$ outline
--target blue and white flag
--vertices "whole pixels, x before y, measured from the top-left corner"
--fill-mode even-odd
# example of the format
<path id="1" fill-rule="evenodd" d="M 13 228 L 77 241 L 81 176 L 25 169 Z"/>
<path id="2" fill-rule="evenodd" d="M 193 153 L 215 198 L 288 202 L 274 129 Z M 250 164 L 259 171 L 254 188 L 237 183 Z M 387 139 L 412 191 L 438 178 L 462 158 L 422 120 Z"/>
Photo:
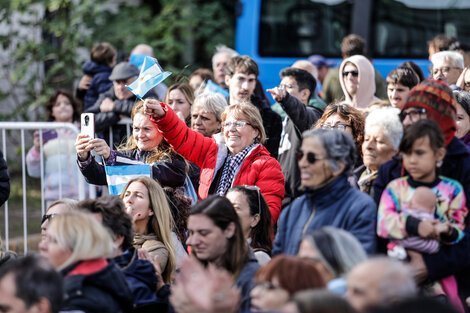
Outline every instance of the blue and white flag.
<path id="1" fill-rule="evenodd" d="M 208 91 L 221 94 L 225 97 L 227 97 L 229 96 L 229 92 L 225 89 L 214 83 L 213 81 L 209 80 L 208 80 L 205 87 L 204 91 Z"/>
<path id="2" fill-rule="evenodd" d="M 152 170 L 150 164 L 137 164 L 133 165 L 111 166 L 105 166 L 106 177 L 110 195 L 120 195 L 125 187 L 129 181 L 133 179 L 141 176 L 152 177 Z"/>
<path id="3" fill-rule="evenodd" d="M 140 72 L 139 77 L 132 83 L 126 87 L 134 93 L 138 98 L 142 99 L 149 90 L 153 88 L 164 80 L 171 75 L 171 72 L 164 72 L 158 63 L 157 59 L 147 56 L 145 56 Z"/>

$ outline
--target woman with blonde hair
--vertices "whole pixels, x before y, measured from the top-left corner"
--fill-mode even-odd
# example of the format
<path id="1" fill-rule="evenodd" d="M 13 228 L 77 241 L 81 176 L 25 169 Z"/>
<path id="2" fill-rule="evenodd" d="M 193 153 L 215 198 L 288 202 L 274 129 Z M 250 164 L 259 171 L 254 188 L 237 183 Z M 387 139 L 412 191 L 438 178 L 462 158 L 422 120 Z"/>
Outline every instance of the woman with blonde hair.
<path id="1" fill-rule="evenodd" d="M 184 255 L 184 248 L 181 252 L 182 247 L 176 235 L 172 231 L 174 224 L 169 205 L 164 191 L 160 185 L 152 179 L 147 177 L 138 177 L 128 182 L 121 195 L 127 212 L 133 219 L 135 235 L 134 240 L 134 246 L 139 249 L 141 248 L 149 252 L 152 259 L 158 256 L 158 262 L 162 271 L 161 275 L 166 283 L 170 283 L 172 274 L 176 267 L 176 250 L 175 245 L 179 247 L 179 255 Z"/>
<path id="2" fill-rule="evenodd" d="M 80 212 L 70 212 L 58 215 L 52 219 L 46 231 L 46 236 L 41 253 L 54 267 L 60 271 L 64 278 L 65 303 L 62 308 L 63 311 L 108 312 L 126 312 L 132 309 L 132 294 L 121 271 L 113 264 L 106 260 L 114 255 L 114 247 L 111 235 L 96 219 L 93 215 Z"/>
<path id="3" fill-rule="evenodd" d="M 133 108 L 131 117 L 133 122 L 133 131 L 126 144 L 122 145 L 116 150 L 111 149 L 103 139 L 97 138 L 92 139 L 85 135 L 79 135 L 75 143 L 80 170 L 88 182 L 97 185 L 107 185 L 105 166 L 137 164 L 152 164 L 152 177 L 162 185 L 175 188 L 183 186 L 186 178 L 186 164 L 183 158 L 174 151 L 165 140 L 160 133 L 158 129 L 144 112 L 143 107 L 143 102 L 139 102 Z M 94 149 L 96 154 L 103 157 L 104 161 L 104 165 L 97 162 L 90 152 Z"/>
<path id="4" fill-rule="evenodd" d="M 194 163 L 201 168 L 198 195 L 200 199 L 205 199 L 210 194 L 225 195 L 230 187 L 238 185 L 258 186 L 268 205 L 272 216 L 272 224 L 275 224 L 279 216 L 285 189 L 283 176 L 280 165 L 263 145 L 266 139 L 266 134 L 259 110 L 253 105 L 248 102 L 231 105 L 226 107 L 221 117 L 222 132 L 209 138 L 189 128 L 179 120 L 174 111 L 167 105 L 152 99 L 146 99 L 144 105 L 146 114 L 150 114 L 150 119 L 157 125 L 161 133 L 177 152 L 184 156 L 187 160 Z"/>

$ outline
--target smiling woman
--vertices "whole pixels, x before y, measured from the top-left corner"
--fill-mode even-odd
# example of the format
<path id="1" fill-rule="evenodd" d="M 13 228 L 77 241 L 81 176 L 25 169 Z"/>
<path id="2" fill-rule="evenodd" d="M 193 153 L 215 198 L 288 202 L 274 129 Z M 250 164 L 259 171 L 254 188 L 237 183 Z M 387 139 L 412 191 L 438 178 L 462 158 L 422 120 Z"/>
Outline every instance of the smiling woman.
<path id="1" fill-rule="evenodd" d="M 260 188 L 261 193 L 267 202 L 273 218 L 271 223 L 275 224 L 280 213 L 281 203 L 284 196 L 284 178 L 279 163 L 272 157 L 263 145 L 266 139 L 263 123 L 258 109 L 248 102 L 227 106 L 222 115 L 222 133 L 215 134 L 211 139 L 189 128 L 180 120 L 169 106 L 152 99 L 146 99 L 144 103 L 145 111 L 152 114 L 151 119 L 157 126 L 165 138 L 177 152 L 184 156 L 187 160 L 194 163 L 201 168 L 200 181 L 198 192 L 199 198 L 204 199 L 210 194 L 225 195 L 230 186 L 243 185 L 256 186 Z"/>
<path id="2" fill-rule="evenodd" d="M 133 131 L 126 144 L 120 146 L 117 151 L 111 149 L 103 139 L 92 139 L 85 135 L 78 135 L 75 145 L 77 152 L 79 166 L 82 173 L 88 182 L 97 185 L 107 185 L 106 175 L 104 166 L 125 165 L 140 163 L 152 164 L 152 177 L 162 185 L 175 188 L 183 186 L 186 175 L 186 165 L 184 159 L 174 151 L 164 139 L 155 125 L 144 112 L 143 106 L 143 102 L 139 102 L 134 107 L 132 111 Z M 104 158 L 104 165 L 97 162 L 90 152 L 93 148 L 98 155 Z"/>

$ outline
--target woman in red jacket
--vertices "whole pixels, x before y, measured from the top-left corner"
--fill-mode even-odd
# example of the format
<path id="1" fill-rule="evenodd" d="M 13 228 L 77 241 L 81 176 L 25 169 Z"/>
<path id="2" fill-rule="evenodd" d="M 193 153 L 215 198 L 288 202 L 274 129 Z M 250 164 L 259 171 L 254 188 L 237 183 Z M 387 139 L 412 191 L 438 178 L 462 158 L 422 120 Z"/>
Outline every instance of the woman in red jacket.
<path id="1" fill-rule="evenodd" d="M 185 123 L 181 121 L 170 107 L 153 99 L 146 99 L 144 103 L 144 110 L 150 117 L 164 137 L 174 150 L 201 168 L 200 181 L 198 195 L 202 200 L 211 194 L 225 195 L 230 186 L 241 185 L 254 185 L 258 186 L 270 209 L 272 216 L 272 223 L 275 224 L 279 216 L 281 208 L 281 202 L 284 196 L 284 178 L 279 163 L 269 153 L 263 145 L 266 137 L 261 117 L 258 109 L 249 103 L 245 103 L 228 106 L 222 115 L 222 132 L 214 135 L 210 139 L 188 128 Z"/>

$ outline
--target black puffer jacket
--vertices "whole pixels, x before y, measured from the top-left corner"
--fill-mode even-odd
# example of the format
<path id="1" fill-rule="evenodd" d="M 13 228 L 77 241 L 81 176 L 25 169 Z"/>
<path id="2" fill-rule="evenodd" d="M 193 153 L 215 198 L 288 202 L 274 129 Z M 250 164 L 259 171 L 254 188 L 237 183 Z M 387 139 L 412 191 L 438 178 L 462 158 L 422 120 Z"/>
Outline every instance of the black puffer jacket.
<path id="1" fill-rule="evenodd" d="M 133 302 L 132 293 L 128 286 L 123 274 L 119 268 L 111 261 L 109 263 L 104 259 L 98 259 L 96 260 L 84 261 L 76 263 L 60 271 L 64 277 L 64 287 L 65 297 L 63 306 L 60 311 L 79 311 L 93 313 L 121 313 L 132 312 Z"/>

